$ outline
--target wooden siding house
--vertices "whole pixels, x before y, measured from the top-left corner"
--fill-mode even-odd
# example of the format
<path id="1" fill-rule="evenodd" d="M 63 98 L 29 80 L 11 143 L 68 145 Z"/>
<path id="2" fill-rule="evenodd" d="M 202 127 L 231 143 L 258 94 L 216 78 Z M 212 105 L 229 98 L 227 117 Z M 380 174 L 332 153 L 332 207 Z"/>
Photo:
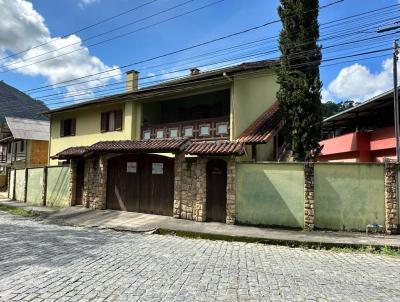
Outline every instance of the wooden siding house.
<path id="1" fill-rule="evenodd" d="M 35 100 L 13 87 L 8 85 L 0 80 L 0 171 L 6 171 L 8 167 L 21 168 L 40 166 L 48 164 L 48 145 L 50 134 L 50 124 L 47 117 L 38 114 L 48 109 L 42 102 Z"/>
<path id="2" fill-rule="evenodd" d="M 277 78 L 273 70 L 274 61 L 257 61 L 211 71 L 202 72 L 193 68 L 189 75 L 180 79 L 149 87 L 138 89 L 139 74 L 135 71 L 128 72 L 126 82 L 127 92 L 49 111 L 51 123 L 50 140 L 50 163 L 69 162 L 72 168 L 72 188 L 71 205 L 82 204 L 87 207 L 102 209 L 115 209 L 173 216 L 179 218 L 200 221 L 220 221 L 230 223 L 235 223 L 235 165 L 237 161 L 253 160 L 257 161 L 276 160 L 280 146 L 278 135 L 281 122 L 281 115 L 275 96 L 278 89 Z"/>

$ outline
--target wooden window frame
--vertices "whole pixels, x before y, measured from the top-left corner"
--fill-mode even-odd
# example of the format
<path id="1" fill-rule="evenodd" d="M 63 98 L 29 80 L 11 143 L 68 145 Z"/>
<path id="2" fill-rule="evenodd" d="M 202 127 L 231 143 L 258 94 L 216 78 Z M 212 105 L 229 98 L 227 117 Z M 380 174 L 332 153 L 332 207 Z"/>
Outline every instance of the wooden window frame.
<path id="1" fill-rule="evenodd" d="M 155 132 L 155 139 L 165 139 L 166 138 L 166 134 L 164 129 L 156 129 Z M 164 135 L 160 138 L 159 138 L 157 134 L 159 133 L 157 132 L 162 132 L 163 134 Z"/>
<path id="2" fill-rule="evenodd" d="M 209 124 L 200 124 L 198 130 L 199 131 L 198 134 L 200 137 L 210 137 L 211 135 L 211 125 Z M 201 130 L 203 127 L 207 127 L 208 128 L 208 132 L 207 134 L 203 134 L 202 135 Z"/>
<path id="3" fill-rule="evenodd" d="M 122 131 L 123 129 L 123 111 L 122 109 L 118 109 L 116 110 L 112 110 L 104 112 L 101 113 L 101 117 L 100 128 L 101 133 L 118 131 Z M 114 127 L 110 127 L 110 117 L 112 113 L 114 116 Z"/>
<path id="4" fill-rule="evenodd" d="M 68 119 L 64 119 L 60 121 L 60 137 L 64 137 L 75 136 L 76 134 L 76 119 L 74 118 L 70 118 Z M 70 122 L 70 129 L 69 133 L 66 133 L 66 122 Z"/>
<path id="5" fill-rule="evenodd" d="M 225 122 L 221 123 L 216 123 L 216 135 L 229 135 L 229 124 Z M 219 132 L 218 127 L 220 126 L 226 126 L 227 131 L 225 132 Z"/>
<path id="6" fill-rule="evenodd" d="M 151 139 L 151 130 L 144 130 L 142 133 L 143 139 L 146 140 Z M 145 133 L 149 133 L 149 138 L 147 138 L 145 137 Z"/>
<path id="7" fill-rule="evenodd" d="M 168 131 L 168 137 L 171 138 L 178 138 L 180 137 L 179 128 L 177 127 L 172 127 L 174 128 L 169 128 Z M 177 134 L 175 137 L 172 137 L 171 135 L 171 131 L 174 131 L 172 130 L 176 130 Z"/>
<path id="8" fill-rule="evenodd" d="M 184 126 L 183 129 L 183 137 L 194 137 L 194 127 L 192 126 Z M 190 129 L 192 130 L 192 134 L 190 136 L 185 134 L 186 129 Z"/>

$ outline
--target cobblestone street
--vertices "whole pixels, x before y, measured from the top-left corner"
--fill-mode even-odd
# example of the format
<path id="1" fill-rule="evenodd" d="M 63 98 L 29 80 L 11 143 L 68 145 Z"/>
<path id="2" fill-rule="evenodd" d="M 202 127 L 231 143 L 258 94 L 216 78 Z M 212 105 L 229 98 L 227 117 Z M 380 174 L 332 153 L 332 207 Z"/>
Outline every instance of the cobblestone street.
<path id="1" fill-rule="evenodd" d="M 88 229 L 51 225 L 0 213 L 0 301 L 201 301 L 387 301 L 400 301 L 400 258 L 360 253 L 356 254 L 309 250 L 257 244 L 187 239 L 169 236 L 137 234 L 107 230 Z"/>

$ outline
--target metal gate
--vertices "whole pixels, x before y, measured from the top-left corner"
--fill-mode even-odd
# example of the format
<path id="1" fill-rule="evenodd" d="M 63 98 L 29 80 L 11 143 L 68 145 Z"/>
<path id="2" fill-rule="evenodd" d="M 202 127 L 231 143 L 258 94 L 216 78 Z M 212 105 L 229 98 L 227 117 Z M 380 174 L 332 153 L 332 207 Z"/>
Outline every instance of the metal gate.
<path id="1" fill-rule="evenodd" d="M 107 190 L 107 208 L 112 209 L 130 211 L 172 216 L 173 210 L 174 178 L 174 159 L 158 155 L 146 154 L 137 155 L 132 154 L 130 155 L 124 155 L 112 158 L 108 161 Z"/>

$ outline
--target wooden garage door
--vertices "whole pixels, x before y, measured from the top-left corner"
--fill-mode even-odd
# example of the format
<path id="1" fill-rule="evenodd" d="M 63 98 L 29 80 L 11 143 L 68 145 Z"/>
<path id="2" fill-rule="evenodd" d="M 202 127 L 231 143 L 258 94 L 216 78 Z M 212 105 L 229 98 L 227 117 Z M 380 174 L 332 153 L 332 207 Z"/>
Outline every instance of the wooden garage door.
<path id="1" fill-rule="evenodd" d="M 174 177 L 174 159 L 157 155 L 124 155 L 109 160 L 108 165 L 107 198 L 107 208 L 114 209 L 147 213 L 171 216 L 173 211 Z"/>

